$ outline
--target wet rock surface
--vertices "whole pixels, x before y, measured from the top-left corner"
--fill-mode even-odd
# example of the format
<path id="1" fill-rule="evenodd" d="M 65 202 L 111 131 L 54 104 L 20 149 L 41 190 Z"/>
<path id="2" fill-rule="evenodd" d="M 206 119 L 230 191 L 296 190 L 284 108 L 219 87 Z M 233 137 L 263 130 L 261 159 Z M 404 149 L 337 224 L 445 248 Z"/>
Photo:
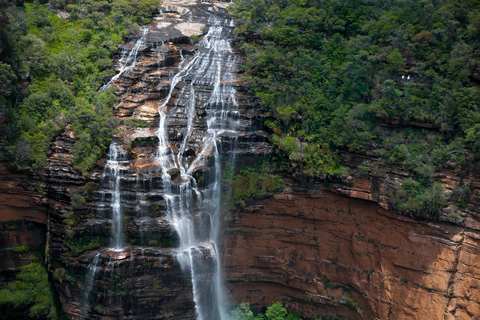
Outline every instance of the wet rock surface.
<path id="1" fill-rule="evenodd" d="M 2 249 L 27 246 L 30 251 L 1 250 L 2 269 L 14 268 L 29 263 L 28 257 L 45 238 L 48 211 L 48 261 L 65 312 L 70 319 L 196 319 L 192 283 L 178 261 L 179 236 L 166 218 L 167 200 L 163 191 L 162 166 L 157 157 L 159 141 L 157 132 L 161 119 L 158 107 L 165 102 L 166 128 L 169 138 L 169 152 L 175 155 L 182 153 L 186 164 L 196 163 L 192 175 L 199 179 L 209 166 L 213 148 L 206 147 L 200 142 L 208 134 L 208 97 L 215 89 L 209 77 L 184 76 L 169 92 L 176 72 L 195 58 L 199 42 L 209 31 L 212 16 L 230 19 L 224 9 L 225 3 L 165 2 L 151 23 L 143 43 L 138 48 L 136 64 L 111 84 L 119 98 L 113 112 L 123 122 L 115 140 L 126 155 L 126 161 L 118 166 L 120 203 L 125 217 L 122 222 L 124 246 L 120 249 L 112 247 L 113 227 L 113 174 L 105 174 L 108 165 L 108 156 L 98 162 L 94 172 L 86 176 L 73 166 L 70 151 L 76 138 L 68 128 L 54 140 L 42 178 L 9 169 L 0 161 L 0 217 L 4 222 L 14 220 L 21 222 L 2 229 L 0 240 Z M 249 301 L 256 307 L 265 307 L 279 300 L 303 316 L 338 315 L 353 319 L 470 319 L 480 314 L 478 290 L 478 259 L 480 179 L 474 172 L 462 176 L 451 166 L 435 176 L 449 193 L 459 186 L 468 185 L 472 189 L 465 209 L 449 205 L 436 222 L 421 222 L 393 213 L 388 194 L 394 184 L 409 176 L 399 168 L 391 167 L 368 175 L 347 177 L 344 182 L 335 181 L 322 190 L 319 183 L 306 187 L 293 184 L 284 194 L 251 203 L 226 229 L 224 266 L 231 304 Z M 271 151 L 263 125 L 263 117 L 252 98 L 237 90 L 235 97 L 239 110 L 226 115 L 227 121 L 235 122 L 235 130 L 217 131 L 221 156 L 252 164 Z M 122 45 L 115 67 L 119 72 L 141 35 Z M 209 242 L 194 252 L 199 264 L 213 265 Z M 186 179 L 179 170 L 167 170 L 175 189 Z M 200 209 L 192 218 L 199 225 L 211 224 Z M 366 155 L 345 155 L 344 162 L 353 166 L 356 158 Z M 196 237 L 207 239 L 205 231 L 198 228 Z M 204 273 L 199 281 L 201 287 L 211 275 Z M 230 72 L 237 74 L 236 64 L 232 62 Z M 235 79 L 229 79 L 236 89 L 240 89 Z M 229 21 L 227 34 L 233 30 L 233 24 Z M 190 120 L 193 130 L 185 131 Z M 189 110 L 192 103 L 195 107 L 189 118 Z M 208 188 L 208 180 L 200 187 Z"/>
<path id="2" fill-rule="evenodd" d="M 215 153 L 226 159 L 241 158 L 255 163 L 258 156 L 271 151 L 261 125 L 262 118 L 251 98 L 237 91 L 236 66 L 241 57 L 231 54 L 217 56 L 230 60 L 218 61 L 216 52 L 229 44 L 233 34 L 233 22 L 220 3 L 178 2 L 163 2 L 156 16 L 140 35 L 121 46 L 115 68 L 119 74 L 108 83 L 118 95 L 118 103 L 113 106 L 114 115 L 122 121 L 107 156 L 99 161 L 93 172 L 86 177 L 73 167 L 70 151 L 75 137 L 67 130 L 54 141 L 45 172 L 50 216 L 49 261 L 65 314 L 72 319 L 197 319 L 193 291 L 204 292 L 196 303 L 210 304 L 211 282 L 217 259 L 215 245 L 209 241 L 210 219 L 203 201 L 213 187 L 211 177 L 212 159 Z M 198 188 L 198 196 L 191 196 L 192 220 L 197 225 L 194 236 L 203 242 L 186 252 L 178 249 L 181 238 L 168 215 L 172 194 L 182 196 L 184 188 L 194 177 L 203 181 Z M 212 31 L 218 32 L 223 42 L 219 45 L 201 39 L 211 37 Z M 185 269 L 184 259 L 195 265 L 196 289 L 192 283 L 193 271 Z M 181 165 L 166 167 L 166 158 L 177 160 Z M 235 106 L 235 110 L 225 110 L 225 99 Z M 164 128 L 168 143 L 164 142 L 159 127 Z M 168 186 L 165 186 L 164 168 L 168 177 Z M 210 123 L 216 117 L 222 121 Z"/>
<path id="3" fill-rule="evenodd" d="M 192 297 L 191 284 L 173 257 L 176 253 L 171 250 L 163 250 L 152 247 L 130 246 L 121 251 L 113 251 L 108 248 L 85 253 L 70 260 L 67 272 L 56 270 L 63 308 L 69 317 L 75 319 L 136 319 L 140 318 L 161 319 L 195 319 L 194 304 Z M 72 274 L 84 275 L 72 280 Z"/>

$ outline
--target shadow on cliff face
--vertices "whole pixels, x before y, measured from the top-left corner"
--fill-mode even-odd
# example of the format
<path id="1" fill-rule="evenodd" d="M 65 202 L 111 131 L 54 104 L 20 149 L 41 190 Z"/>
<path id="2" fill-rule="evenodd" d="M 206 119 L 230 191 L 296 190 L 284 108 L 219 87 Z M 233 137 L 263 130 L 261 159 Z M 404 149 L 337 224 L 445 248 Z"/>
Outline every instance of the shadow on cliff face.
<path id="1" fill-rule="evenodd" d="M 231 222 L 226 232 L 225 271 L 232 304 L 248 301 L 256 308 L 263 308 L 275 301 L 281 301 L 291 310 L 295 310 L 304 317 L 341 316 L 353 319 L 467 319 L 479 313 L 476 273 L 480 266 L 475 257 L 478 253 L 478 232 L 443 223 L 425 223 L 389 212 L 373 202 L 349 198 L 329 191 L 312 191 L 302 189 L 252 203 L 249 209 L 238 213 L 238 219 Z"/>

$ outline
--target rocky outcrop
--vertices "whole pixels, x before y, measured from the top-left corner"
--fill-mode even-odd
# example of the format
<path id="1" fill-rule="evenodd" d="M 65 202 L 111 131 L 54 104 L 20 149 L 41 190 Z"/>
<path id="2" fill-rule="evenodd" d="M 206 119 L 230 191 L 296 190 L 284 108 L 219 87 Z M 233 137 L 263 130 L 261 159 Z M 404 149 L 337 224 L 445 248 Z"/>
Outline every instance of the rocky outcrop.
<path id="1" fill-rule="evenodd" d="M 392 196 L 403 182 L 412 176 L 412 172 L 399 165 L 380 163 L 379 159 L 365 154 L 354 154 L 344 153 L 343 160 L 353 174 L 349 176 L 329 182 L 330 187 L 337 192 L 352 198 L 362 199 L 376 202 L 383 208 L 400 214 L 404 214 L 419 220 L 439 221 L 448 222 L 465 227 L 480 230 L 478 225 L 480 198 L 480 176 L 474 167 L 468 169 L 457 167 L 454 163 L 448 162 L 440 169 L 435 172 L 433 177 L 435 181 L 441 184 L 442 190 L 443 208 L 436 213 L 410 212 L 399 213 L 396 209 L 396 204 Z M 371 171 L 367 173 L 359 169 L 362 163 L 369 163 Z"/>
<path id="2" fill-rule="evenodd" d="M 47 225 L 46 200 L 43 190 L 43 185 L 38 178 L 32 178 L 31 174 L 13 169 L 8 166 L 6 161 L 0 158 L 0 271 L 17 268 L 29 264 L 33 255 L 40 259 L 44 256 Z"/>
<path id="3" fill-rule="evenodd" d="M 478 261 L 480 230 L 471 228 L 440 222 L 421 222 L 389 211 L 373 201 L 371 181 L 356 180 L 351 182 L 350 189 L 321 190 L 313 184 L 306 186 L 293 186 L 284 193 L 265 200 L 255 200 L 232 221 L 226 231 L 225 270 L 229 290 L 234 303 L 248 301 L 258 308 L 265 307 L 276 301 L 281 301 L 304 316 L 312 318 L 327 315 L 334 317 L 338 315 L 352 319 L 472 319 L 480 314 L 480 303 L 478 274 L 480 265 Z"/>
<path id="4" fill-rule="evenodd" d="M 182 81 L 176 82 L 175 74 L 191 61 L 199 49 L 197 44 L 213 25 L 214 17 L 228 18 L 224 3 L 172 2 L 164 3 L 151 23 L 142 44 L 137 46 L 140 35 L 121 46 L 115 69 L 123 74 L 111 83 L 120 100 L 112 109 L 122 124 L 113 141 L 125 155 L 115 164 L 110 163 L 107 155 L 99 161 L 91 174 L 85 175 L 73 166 L 71 151 L 75 137 L 68 127 L 53 142 L 43 177 L 33 179 L 31 175 L 6 169 L 0 163 L 0 218 L 3 222 L 0 243 L 1 268 L 12 268 L 27 264 L 29 256 L 45 238 L 48 206 L 48 262 L 65 312 L 70 319 L 196 319 L 191 276 L 179 264 L 178 235 L 165 217 L 167 196 L 163 190 L 162 167 L 158 160 L 160 106 L 165 100 L 166 128 L 169 139 L 169 152 L 178 155 L 185 140 L 182 160 L 193 167 L 192 176 L 197 179 L 199 191 L 209 188 L 207 169 L 213 165 L 208 161 L 217 150 L 226 163 L 236 161 L 246 166 L 254 164 L 271 150 L 255 100 L 246 94 L 234 79 L 227 80 L 237 89 L 235 95 L 227 97 L 238 104 L 238 110 L 224 112 L 225 123 L 235 124 L 235 131 L 228 125 L 215 138 L 222 142 L 218 150 L 202 145 L 202 139 L 209 135 L 207 108 L 222 102 L 208 100 L 209 95 L 216 89 L 212 84 L 213 73 L 200 78 L 195 74 L 182 75 Z M 437 173 L 436 180 L 442 183 L 447 194 L 468 185 L 468 202 L 461 207 L 452 201 L 434 222 L 422 222 L 394 213 L 389 195 L 395 184 L 410 175 L 399 167 L 380 167 L 370 172 L 349 176 L 340 181 L 315 181 L 305 185 L 288 180 L 285 192 L 270 198 L 253 200 L 246 209 L 238 212 L 225 231 L 224 267 L 230 301 L 232 306 L 246 300 L 259 310 L 278 300 L 305 317 L 340 316 L 352 319 L 469 319 L 479 314 L 477 243 L 479 238 L 478 215 L 480 180 L 473 172 L 463 176 L 450 166 Z M 117 183 L 123 217 L 122 223 L 123 247 L 112 246 L 115 184 Z M 375 161 L 371 156 L 344 153 L 344 162 L 356 171 L 361 161 Z M 198 264 L 211 265 L 215 261 L 206 245 L 196 251 Z M 167 171 L 175 189 L 184 182 L 180 169 Z M 389 121 L 385 125 L 405 125 L 430 128 L 429 124 Z M 125 67 L 133 48 L 138 49 L 133 66 L 126 72 Z M 229 72 L 237 73 L 237 56 L 228 63 Z M 198 209 L 192 219 L 205 223 Z M 206 273 L 199 283 L 205 282 L 212 277 Z M 233 26 L 231 22 L 227 27 L 230 36 Z M 192 130 L 185 130 L 190 121 Z"/>
<path id="5" fill-rule="evenodd" d="M 12 168 L 7 165 L 7 161 L 0 159 L 0 222 L 15 220 L 26 220 L 42 224 L 46 224 L 47 220 L 46 209 L 46 199 L 43 189 L 44 185 L 40 181 L 39 177 L 32 177 L 32 173 L 19 171 Z"/>
<path id="6" fill-rule="evenodd" d="M 231 221 L 226 231 L 225 266 L 227 282 L 234 304 L 245 300 L 260 309 L 269 305 L 274 301 L 281 301 L 304 317 L 341 316 L 350 319 L 474 319 L 480 315 L 478 289 L 478 256 L 480 188 L 480 177 L 475 170 L 464 170 L 448 163 L 435 173 L 435 180 L 442 185 L 445 204 L 442 210 L 436 214 L 417 212 L 398 213 L 392 196 L 396 189 L 413 174 L 401 166 L 385 164 L 375 157 L 374 151 L 358 154 L 343 151 L 342 162 L 352 174 L 343 178 L 318 181 L 299 179 L 294 182 L 286 178 L 287 186 L 284 193 L 264 200 L 255 199 Z M 412 126 L 428 128 L 430 124 L 385 122 L 385 126 Z M 366 163 L 371 170 L 361 170 Z M 294 172 L 294 176 L 301 177 L 301 173 Z"/>
<path id="7" fill-rule="evenodd" d="M 179 239 L 171 220 L 167 220 L 167 193 L 159 148 L 160 140 L 158 131 L 162 120 L 168 138 L 167 155 L 173 155 L 192 169 L 188 176 L 174 168 L 167 171 L 173 189 L 180 189 L 185 179 L 197 178 L 199 194 L 208 188 L 210 183 L 207 169 L 213 166 L 210 160 L 216 151 L 228 161 L 241 157 L 246 162 L 254 163 L 258 154 L 271 152 L 263 128 L 262 115 L 257 112 L 251 96 L 238 92 L 224 90 L 216 78 L 223 75 L 217 71 L 221 64 L 230 68 L 222 74 L 236 72 L 236 61 L 214 61 L 215 68 L 211 68 L 212 62 L 199 57 L 197 43 L 217 23 L 223 23 L 228 16 L 222 4 L 195 2 L 164 2 L 157 15 L 140 35 L 121 46 L 115 68 L 120 75 L 109 82 L 118 96 L 118 103 L 113 106 L 113 113 L 122 122 L 108 155 L 99 161 L 91 174 L 85 176 L 73 166 L 71 152 L 75 138 L 68 128 L 54 141 L 44 173 L 49 204 L 49 263 L 64 311 L 69 319 L 196 319 L 193 297 L 192 272 L 185 270 L 179 261 L 185 253 L 178 249 Z M 214 150 L 215 144 L 207 144 L 213 125 L 208 123 L 210 111 L 218 107 L 222 112 L 222 122 L 235 125 L 216 132 L 215 141 L 220 141 L 218 150 Z M 202 246 L 196 246 L 194 252 L 196 264 L 206 266 L 215 264 L 209 242 Z M 231 111 L 220 108 L 224 101 L 210 98 L 216 89 L 238 106 L 238 110 Z M 197 292 L 209 287 L 206 283 L 213 276 L 205 271 L 199 276 Z M 205 224 L 201 206 L 194 202 L 192 218 Z M 231 23 L 221 30 L 226 46 L 234 28 Z M 118 224 L 121 229 L 121 245 L 115 243 Z M 198 65 L 191 74 L 184 67 L 194 63 Z M 240 89 L 235 79 L 230 79 L 228 85 Z M 120 207 L 122 218 L 117 225 L 115 217 Z M 202 55 L 211 54 L 204 45 Z M 198 203 L 204 195 L 195 198 Z M 199 228 L 198 233 L 209 232 Z"/>

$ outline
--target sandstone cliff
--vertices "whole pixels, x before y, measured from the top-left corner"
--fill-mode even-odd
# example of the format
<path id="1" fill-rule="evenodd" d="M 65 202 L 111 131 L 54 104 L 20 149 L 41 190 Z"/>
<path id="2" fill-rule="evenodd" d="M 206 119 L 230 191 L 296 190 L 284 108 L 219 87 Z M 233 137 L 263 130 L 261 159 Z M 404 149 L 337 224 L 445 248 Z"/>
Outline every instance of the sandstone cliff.
<path id="1" fill-rule="evenodd" d="M 475 217 L 467 217 L 467 225 L 461 226 L 443 222 L 422 222 L 391 212 L 372 200 L 376 200 L 370 179 L 354 179 L 349 188 L 332 185 L 329 191 L 316 184 L 299 185 L 293 182 L 283 194 L 266 199 L 253 201 L 247 210 L 239 212 L 236 220 L 232 221 L 226 232 L 225 269 L 229 290 L 234 302 L 247 301 L 258 307 L 265 307 L 278 300 L 307 317 L 316 317 L 321 315 L 342 316 L 353 319 L 473 319 L 480 314 L 480 305 L 478 273 L 480 265 L 478 261 L 480 232 L 475 227 Z"/>
<path id="2" fill-rule="evenodd" d="M 283 193 L 264 199 L 254 199 L 245 210 L 238 211 L 225 230 L 224 266 L 229 298 L 232 306 L 246 300 L 257 308 L 266 307 L 274 301 L 281 301 L 304 317 L 341 316 L 353 319 L 471 319 L 479 314 L 477 239 L 480 239 L 477 210 L 480 192 L 480 179 L 473 174 L 462 174 L 449 167 L 435 177 L 442 182 L 446 192 L 453 192 L 455 187 L 467 185 L 472 188 L 467 207 L 458 208 L 452 201 L 436 221 L 418 221 L 393 212 L 389 192 L 394 184 L 409 175 L 398 168 L 383 168 L 366 175 L 353 175 L 341 181 L 301 183 L 284 178 L 288 185 Z M 48 242 L 48 262 L 65 312 L 70 319 L 90 318 L 115 319 L 195 319 L 192 283 L 175 258 L 178 237 L 165 219 L 165 194 L 159 191 L 162 187 L 161 171 L 155 157 L 159 142 L 156 133 L 159 123 L 158 102 L 168 96 L 173 74 L 199 50 L 194 43 L 206 33 L 212 13 L 227 18 L 223 3 L 202 4 L 166 2 L 151 23 L 145 41 L 138 49 L 138 58 L 134 67 L 113 82 L 120 101 L 114 107 L 114 114 L 122 123 L 114 141 L 127 153 L 128 163 L 121 166 L 121 205 L 124 210 L 125 251 L 111 250 L 112 210 L 110 204 L 114 191 L 105 181 L 106 156 L 98 162 L 93 174 L 85 176 L 73 166 L 70 152 L 75 138 L 68 128 L 52 143 L 47 165 L 41 178 L 13 171 L 0 164 L 0 218 L 3 222 L 2 241 L 2 251 L 2 270 L 26 264 L 31 253 L 42 254 L 41 243 L 46 240 L 47 210 L 50 235 Z M 186 80 L 177 84 L 166 104 L 170 114 L 168 132 L 172 145 L 188 139 L 184 153 L 189 163 L 202 153 L 207 155 L 194 174 L 199 181 L 207 168 L 209 151 L 200 149 L 200 141 L 207 133 L 205 98 L 214 88 L 206 81 L 197 81 L 195 97 L 184 91 Z M 257 110 L 253 99 L 241 91 L 240 87 L 235 81 L 240 112 L 231 118 L 238 122 L 239 132 L 221 135 L 222 155 L 229 162 L 235 145 L 237 161 L 251 165 L 270 151 L 263 125 L 263 116 Z M 186 139 L 183 130 L 188 124 L 188 106 L 192 98 L 196 104 L 193 128 Z M 123 52 L 131 52 L 140 36 L 121 46 Z M 345 163 L 355 167 L 355 155 L 345 155 Z M 119 53 L 116 70 L 121 70 L 126 57 Z M 212 257 L 206 254 L 202 263 L 211 265 Z M 74 196 L 86 201 L 72 206 Z M 179 173 L 171 171 L 172 180 L 179 179 Z M 199 19 L 191 22 L 192 15 Z"/>
<path id="3" fill-rule="evenodd" d="M 162 138 L 159 126 L 163 120 L 168 143 L 166 154 L 178 157 L 192 168 L 191 176 L 187 177 L 178 170 L 168 170 L 169 188 L 181 190 L 184 179 L 197 178 L 199 193 L 211 187 L 210 174 L 214 152 L 227 159 L 242 157 L 242 161 L 254 163 L 256 155 L 271 151 L 261 124 L 263 122 L 249 96 L 227 88 L 240 89 L 236 81 L 220 79 L 224 74 L 237 73 L 234 57 L 216 55 L 216 51 L 225 52 L 232 37 L 233 25 L 222 4 L 194 2 L 164 3 L 150 24 L 142 29 L 142 34 L 121 46 L 115 67 L 118 75 L 108 82 L 116 92 L 119 101 L 113 107 L 114 115 L 122 122 L 107 155 L 97 163 L 94 171 L 86 177 L 73 166 L 71 151 L 75 138 L 68 127 L 53 143 L 44 173 L 49 203 L 49 263 L 64 311 L 69 319 L 99 318 L 106 319 L 195 319 L 198 312 L 193 295 L 194 290 L 191 279 L 193 275 L 182 267 L 179 257 L 183 254 L 178 248 L 180 238 L 167 216 L 169 196 L 167 190 L 159 148 Z M 217 131 L 214 144 L 204 144 L 212 129 L 207 108 L 220 110 L 225 123 L 236 125 Z M 207 248 L 200 246 L 196 253 L 200 265 L 213 265 L 215 258 Z M 230 111 L 219 108 L 225 101 L 211 99 L 216 90 L 235 103 L 239 110 Z M 203 223 L 201 195 L 192 204 L 192 220 Z M 198 47 L 198 41 L 219 24 L 223 24 L 219 35 L 221 43 L 214 43 L 212 35 Z M 116 237 L 115 214 L 121 207 L 121 246 L 111 240 Z M 207 272 L 197 281 L 201 284 L 211 277 Z M 196 63 L 193 72 L 185 68 Z M 221 65 L 229 68 L 219 73 Z M 199 227 L 198 233 L 206 232 Z M 216 152 L 216 141 L 220 142 Z"/>
<path id="4" fill-rule="evenodd" d="M 43 188 L 44 186 L 39 179 L 32 178 L 28 172 L 20 172 L 9 167 L 5 161 L 0 159 L 0 272 L 5 270 L 17 268 L 26 265 L 30 263 L 30 258 L 33 253 L 36 257 L 41 259 L 44 255 L 44 247 L 46 240 L 47 223 L 46 204 L 46 200 Z"/>

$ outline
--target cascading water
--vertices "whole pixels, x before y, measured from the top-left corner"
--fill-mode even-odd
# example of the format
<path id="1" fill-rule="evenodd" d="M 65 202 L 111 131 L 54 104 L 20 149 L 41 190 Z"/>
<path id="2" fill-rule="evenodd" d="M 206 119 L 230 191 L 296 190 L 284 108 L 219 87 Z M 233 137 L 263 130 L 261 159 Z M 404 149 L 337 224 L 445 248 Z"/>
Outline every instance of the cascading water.
<path id="1" fill-rule="evenodd" d="M 129 163 L 126 152 L 113 140 L 109 148 L 108 160 L 102 176 L 102 185 L 111 191 L 112 198 L 110 203 L 112 216 L 112 244 L 114 250 L 119 251 L 123 250 L 123 239 L 122 235 L 123 221 L 120 186 L 122 177 L 122 171 L 128 167 Z M 135 66 L 137 62 L 137 57 L 139 49 L 145 44 L 149 29 L 146 25 L 141 28 L 142 33 L 140 38 L 136 42 L 134 46 L 127 55 L 125 50 L 122 52 L 120 72 L 111 78 L 109 82 L 100 88 L 101 91 L 106 91 L 122 74 L 130 72 Z"/>
<path id="2" fill-rule="evenodd" d="M 100 90 L 105 90 L 112 85 L 117 87 L 121 101 L 113 110 L 118 117 L 134 117 L 149 124 L 158 119 L 158 128 L 124 125 L 111 144 L 103 173 L 100 177 L 100 188 L 95 221 L 90 221 L 91 233 L 105 243 L 103 232 L 110 230 L 111 239 L 107 247 L 89 254 L 89 261 L 100 257 L 102 262 L 95 280 L 85 294 L 98 304 L 89 308 L 88 314 L 94 316 L 120 314 L 126 319 L 164 319 L 167 315 L 175 320 L 223 320 L 228 318 L 222 279 L 222 166 L 226 162 L 234 166 L 236 137 L 246 135 L 248 117 L 240 116 L 234 84 L 237 61 L 230 45 L 233 34 L 233 24 L 223 11 L 213 10 L 213 5 L 206 3 L 189 4 L 189 11 L 181 18 L 205 26 L 204 36 L 194 46 L 183 37 L 176 40 L 184 43 L 176 44 L 163 36 L 164 32 L 159 26 L 175 25 L 179 19 L 171 13 L 160 16 L 168 21 L 159 23 L 155 20 L 142 30 L 142 34 L 129 52 L 123 51 L 120 64 L 121 70 Z M 159 118 L 154 117 L 156 106 Z"/>
<path id="3" fill-rule="evenodd" d="M 97 253 L 88 267 L 89 270 L 86 277 L 86 283 L 84 295 L 82 303 L 81 316 L 82 319 L 86 319 L 88 315 L 89 307 L 89 300 L 90 294 L 92 290 L 95 279 L 95 277 L 100 259 L 100 253 Z"/>
<path id="4" fill-rule="evenodd" d="M 102 178 L 102 182 L 103 188 L 110 191 L 111 197 L 110 208 L 111 206 L 112 236 L 111 244 L 112 244 L 114 250 L 119 251 L 123 250 L 123 237 L 122 233 L 123 229 L 123 218 L 121 200 L 121 190 L 120 190 L 123 171 L 127 170 L 129 163 L 126 152 L 114 141 L 110 145 L 107 163 Z"/>
<path id="5" fill-rule="evenodd" d="M 128 169 L 130 163 L 128 160 L 127 153 L 118 145 L 116 141 L 113 141 L 110 146 L 106 164 L 100 181 L 102 188 L 100 209 L 105 210 L 105 195 L 109 194 L 111 198 L 110 201 L 111 223 L 111 238 L 110 242 L 111 246 L 110 250 L 119 252 L 124 250 L 123 234 L 123 219 L 121 199 L 121 183 L 123 176 L 123 172 Z M 134 46 L 127 55 L 127 51 L 123 51 L 120 61 L 122 61 L 120 72 L 111 78 L 109 82 L 100 88 L 100 91 L 106 91 L 122 74 L 130 72 L 136 66 L 138 50 L 144 45 L 149 29 L 148 27 L 142 27 L 142 35 L 136 42 Z M 89 265 L 86 280 L 80 318 L 87 319 L 90 311 L 89 300 L 94 283 L 98 265 L 101 258 L 102 253 L 98 251 L 95 255 L 91 264 Z M 111 274 L 113 277 L 113 264 Z"/>
<path id="6" fill-rule="evenodd" d="M 149 28 L 145 26 L 141 28 L 142 34 L 140 38 L 136 42 L 134 46 L 127 55 L 126 52 L 128 51 L 122 51 L 121 64 L 119 73 L 118 73 L 111 78 L 109 82 L 100 88 L 101 91 L 106 91 L 112 84 L 115 81 L 123 74 L 130 71 L 135 67 L 137 60 L 137 55 L 139 50 L 145 43 Z"/>
<path id="7" fill-rule="evenodd" d="M 183 269 L 191 274 L 197 320 L 208 320 L 223 319 L 227 317 L 222 286 L 220 257 L 217 245 L 222 222 L 221 215 L 221 164 L 218 146 L 221 136 L 235 131 L 236 127 L 235 116 L 238 112 L 238 105 L 235 100 L 235 89 L 231 84 L 234 79 L 231 70 L 235 62 L 227 34 L 231 29 L 226 30 L 227 21 L 210 14 L 209 30 L 198 45 L 198 51 L 194 56 L 183 62 L 178 72 L 171 81 L 170 90 L 165 100 L 159 106 L 160 123 L 157 132 L 159 142 L 157 161 L 161 165 L 167 206 L 167 217 L 180 237 L 180 246 L 177 257 Z M 195 89 L 196 84 L 209 88 L 209 95 L 202 97 L 207 116 L 207 131 L 193 160 L 184 154 L 191 135 L 196 102 Z M 168 115 L 170 111 L 168 107 L 175 86 L 181 82 L 185 83 L 174 103 L 174 108 L 179 100 L 183 100 L 187 117 L 182 139 L 178 148 L 172 146 L 168 138 Z M 193 173 L 207 162 L 209 158 L 213 158 L 213 164 L 205 174 L 210 176 L 211 183 L 203 191 L 199 191 Z M 171 176 L 179 172 L 179 177 L 172 181 Z"/>

